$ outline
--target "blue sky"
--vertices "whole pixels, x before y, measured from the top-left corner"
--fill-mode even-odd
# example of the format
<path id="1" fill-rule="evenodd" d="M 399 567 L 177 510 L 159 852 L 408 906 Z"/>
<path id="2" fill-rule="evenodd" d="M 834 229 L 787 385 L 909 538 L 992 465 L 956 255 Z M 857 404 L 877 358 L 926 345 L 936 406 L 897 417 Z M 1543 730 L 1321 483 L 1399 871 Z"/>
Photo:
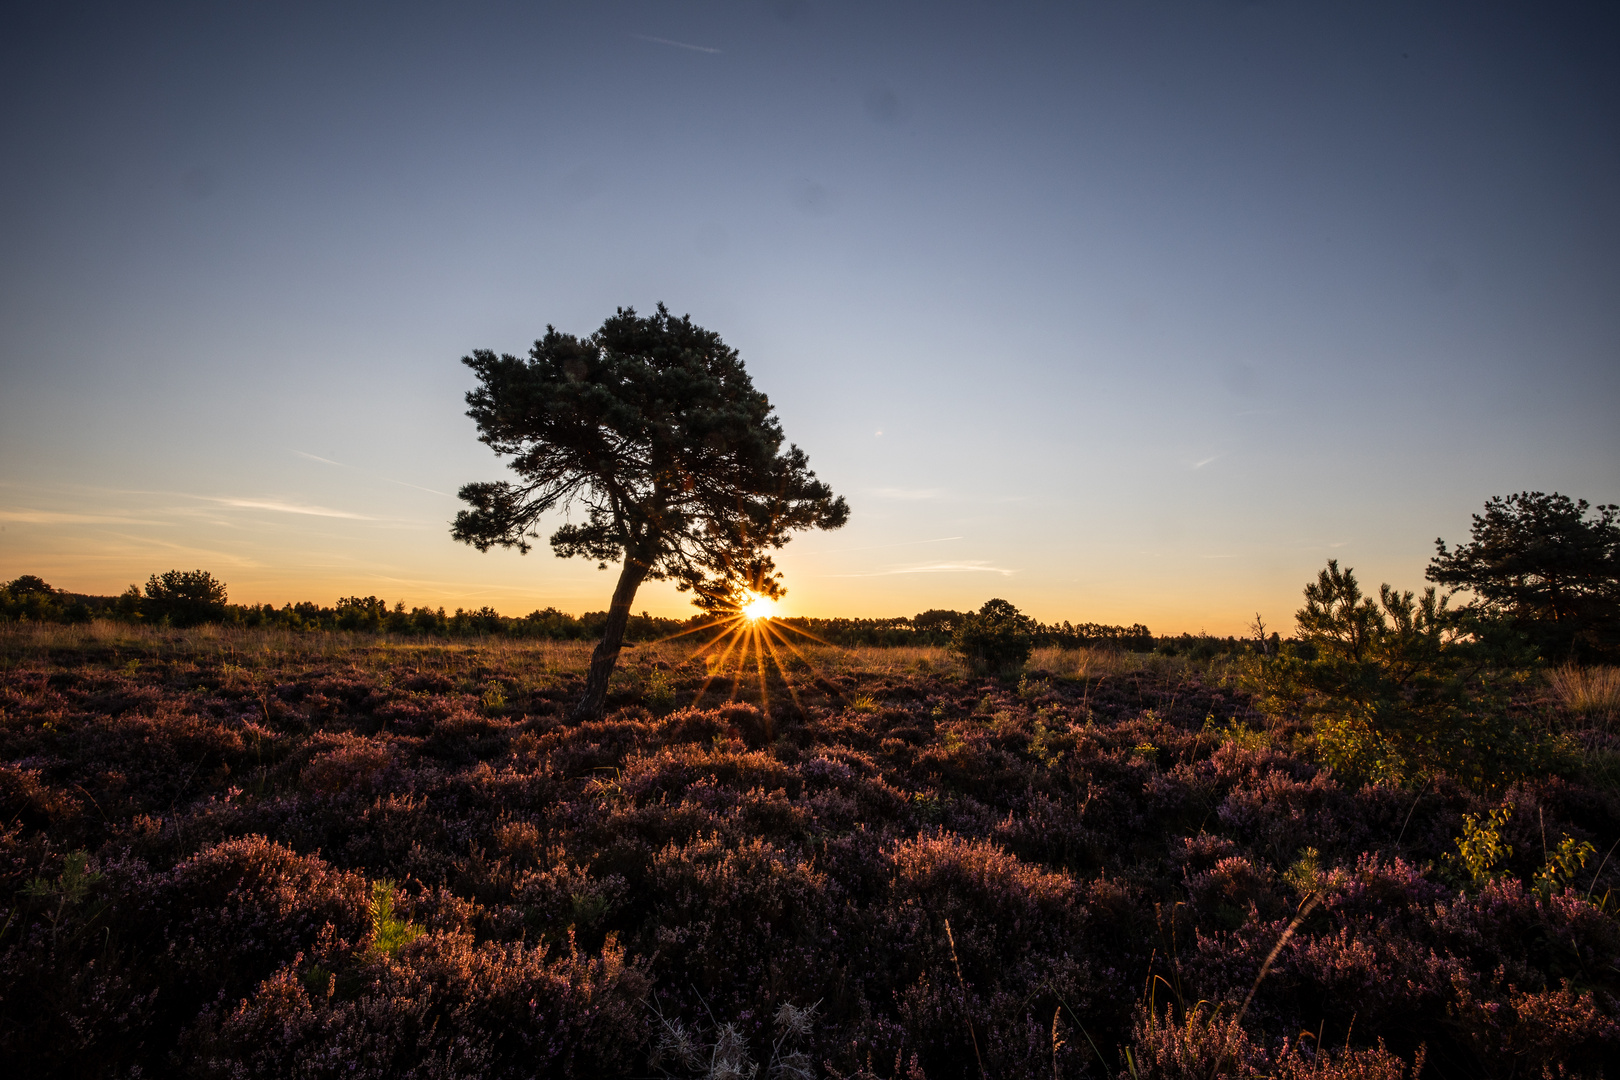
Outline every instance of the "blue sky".
<path id="1" fill-rule="evenodd" d="M 1147 623 L 1157 631 L 1239 632 L 1258 610 L 1286 629 L 1303 583 L 1334 556 L 1371 581 L 1418 587 L 1436 535 L 1458 541 L 1488 496 L 1531 489 L 1620 502 L 1620 23 L 1603 4 L 1129 3 L 1055 5 L 739 3 L 376 5 L 16 5 L 0 20 L 0 577 L 37 572 L 61 588 L 108 593 L 170 567 L 210 569 L 244 602 L 359 595 L 506 610 L 605 608 L 613 578 L 547 552 L 479 554 L 448 539 L 458 486 L 502 473 L 462 412 L 471 348 L 521 353 L 548 323 L 583 335 L 619 306 L 667 303 L 735 345 L 820 475 L 852 504 L 844 531 L 800 536 L 781 555 L 792 613 L 890 616 L 1005 597 L 1039 618 Z M 649 586 L 637 606 L 671 615 L 690 611 L 674 592 Z"/>

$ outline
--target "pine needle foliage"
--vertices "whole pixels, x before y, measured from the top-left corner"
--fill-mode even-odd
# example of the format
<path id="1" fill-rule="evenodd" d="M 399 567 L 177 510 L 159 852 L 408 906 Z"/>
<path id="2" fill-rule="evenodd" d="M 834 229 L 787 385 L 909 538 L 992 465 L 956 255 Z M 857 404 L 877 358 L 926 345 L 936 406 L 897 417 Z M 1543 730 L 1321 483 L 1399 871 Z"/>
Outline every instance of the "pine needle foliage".
<path id="1" fill-rule="evenodd" d="M 1474 593 L 1480 607 L 1493 615 L 1511 617 L 1527 631 L 1548 660 L 1620 656 L 1620 505 L 1595 506 L 1557 493 L 1524 492 L 1488 500 L 1483 515 L 1473 515 L 1470 542 L 1451 550 L 1443 539 L 1436 539 L 1437 553 L 1425 574 L 1431 582 Z"/>

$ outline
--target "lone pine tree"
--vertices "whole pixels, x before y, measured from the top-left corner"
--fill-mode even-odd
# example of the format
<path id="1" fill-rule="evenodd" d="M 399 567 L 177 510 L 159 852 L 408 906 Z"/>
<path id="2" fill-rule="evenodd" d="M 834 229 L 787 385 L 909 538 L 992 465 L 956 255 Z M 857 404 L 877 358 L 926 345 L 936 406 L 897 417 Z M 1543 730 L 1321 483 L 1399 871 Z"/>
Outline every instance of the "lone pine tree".
<path id="1" fill-rule="evenodd" d="M 1552 660 L 1573 657 L 1591 659 L 1620 657 L 1620 505 L 1590 505 L 1557 493 L 1523 492 L 1487 500 L 1484 515 L 1472 515 L 1471 542 L 1449 549 L 1444 539 L 1436 539 L 1437 552 L 1426 572 L 1427 579 L 1444 586 L 1473 591 L 1484 611 L 1511 617 Z"/>
<path id="2" fill-rule="evenodd" d="M 746 590 L 775 598 L 784 592 L 770 552 L 784 545 L 796 529 L 841 527 L 848 518 L 848 506 L 810 471 L 804 451 L 789 444 L 765 394 L 755 389 L 736 351 L 686 317 L 674 318 L 661 303 L 650 317 L 624 307 L 583 340 L 548 327 L 524 359 L 480 349 L 462 360 L 476 373 L 480 385 L 465 396 L 482 441 L 504 456 L 520 481 L 467 483 L 458 494 L 471 507 L 457 513 L 451 536 L 486 551 L 497 544 L 527 553 L 545 512 L 579 508 L 583 519 L 566 521 L 549 540 L 557 557 L 583 556 L 606 564 L 623 561 L 602 638 L 593 653 L 585 693 L 572 714 L 577 719 L 600 718 L 636 591 L 645 580 L 672 580 L 705 610 L 725 610 Z"/>

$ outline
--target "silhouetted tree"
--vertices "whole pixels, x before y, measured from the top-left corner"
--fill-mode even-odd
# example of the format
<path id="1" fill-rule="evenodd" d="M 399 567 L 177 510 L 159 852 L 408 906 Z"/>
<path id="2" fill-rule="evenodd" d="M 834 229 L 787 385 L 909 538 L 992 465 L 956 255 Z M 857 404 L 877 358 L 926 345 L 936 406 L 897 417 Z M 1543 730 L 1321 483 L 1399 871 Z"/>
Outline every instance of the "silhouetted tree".
<path id="1" fill-rule="evenodd" d="M 3 586 L 4 590 L 16 597 L 31 595 L 53 596 L 57 591 L 37 575 L 24 574 Z"/>
<path id="2" fill-rule="evenodd" d="M 0 586 L 0 621 L 22 620 L 43 622 L 60 620 L 63 616 L 60 602 L 63 598 L 59 592 L 38 576 L 26 574 Z"/>
<path id="3" fill-rule="evenodd" d="M 471 482 L 458 493 L 472 507 L 457 514 L 451 535 L 484 551 L 497 544 L 527 552 L 543 513 L 579 504 L 584 521 L 563 523 L 549 539 L 558 557 L 586 556 L 599 562 L 624 561 L 601 640 L 593 655 L 584 696 L 573 713 L 580 719 L 600 717 L 636 591 L 644 580 L 671 579 L 707 610 L 721 610 L 745 589 L 776 598 L 784 592 L 768 551 L 782 546 L 795 529 L 840 527 L 847 519 L 847 505 L 809 470 L 805 454 L 797 446 L 782 447 L 784 436 L 767 397 L 754 388 L 736 351 L 685 317 L 676 320 L 661 303 L 652 317 L 638 317 L 633 309 L 621 309 L 584 340 L 549 327 L 525 359 L 480 350 L 463 360 L 478 376 L 479 386 L 466 397 L 481 440 L 510 461 L 521 482 Z"/>
<path id="4" fill-rule="evenodd" d="M 145 589 L 145 599 L 142 604 L 143 614 L 153 622 L 167 618 L 171 625 L 182 627 L 223 620 L 227 598 L 226 585 L 204 570 L 183 571 L 172 570 L 159 575 L 151 575 Z"/>
<path id="5" fill-rule="evenodd" d="M 1510 616 L 1550 657 L 1579 653 L 1612 655 L 1620 644 L 1620 506 L 1601 505 L 1594 508 L 1557 493 L 1525 492 L 1488 500 L 1484 515 L 1472 515 L 1472 541 L 1449 551 L 1444 539 L 1436 539 L 1437 553 L 1425 574 L 1431 582 L 1472 591 L 1488 612 Z"/>
<path id="6" fill-rule="evenodd" d="M 911 621 L 914 632 L 933 637 L 943 637 L 948 641 L 967 614 L 946 609 L 931 609 L 915 615 Z"/>

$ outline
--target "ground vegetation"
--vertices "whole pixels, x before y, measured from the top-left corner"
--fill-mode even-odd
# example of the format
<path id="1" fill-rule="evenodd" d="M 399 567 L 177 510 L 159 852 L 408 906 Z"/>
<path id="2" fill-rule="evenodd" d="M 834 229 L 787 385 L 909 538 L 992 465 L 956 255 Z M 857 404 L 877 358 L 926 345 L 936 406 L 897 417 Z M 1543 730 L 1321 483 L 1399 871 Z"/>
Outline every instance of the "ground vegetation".
<path id="1" fill-rule="evenodd" d="M 1542 767 L 1490 789 L 1436 771 L 1422 781 L 1351 777 L 1322 760 L 1307 716 L 1273 716 L 1238 684 L 1240 658 L 1036 647 L 1016 677 L 978 676 L 959 653 L 936 647 L 843 649 L 807 644 L 783 668 L 717 667 L 678 641 L 634 648 L 611 679 L 603 720 L 568 719 L 589 670 L 589 642 L 391 639 L 371 633 L 13 622 L 0 634 L 0 1055 L 21 1075 L 329 1076 L 1406 1077 L 1601 1076 L 1620 1053 L 1620 934 L 1611 893 L 1620 871 L 1605 854 L 1620 836 L 1620 741 L 1589 705 L 1580 713 L 1546 680 L 1520 686 L 1514 704 L 1554 744 Z"/>

